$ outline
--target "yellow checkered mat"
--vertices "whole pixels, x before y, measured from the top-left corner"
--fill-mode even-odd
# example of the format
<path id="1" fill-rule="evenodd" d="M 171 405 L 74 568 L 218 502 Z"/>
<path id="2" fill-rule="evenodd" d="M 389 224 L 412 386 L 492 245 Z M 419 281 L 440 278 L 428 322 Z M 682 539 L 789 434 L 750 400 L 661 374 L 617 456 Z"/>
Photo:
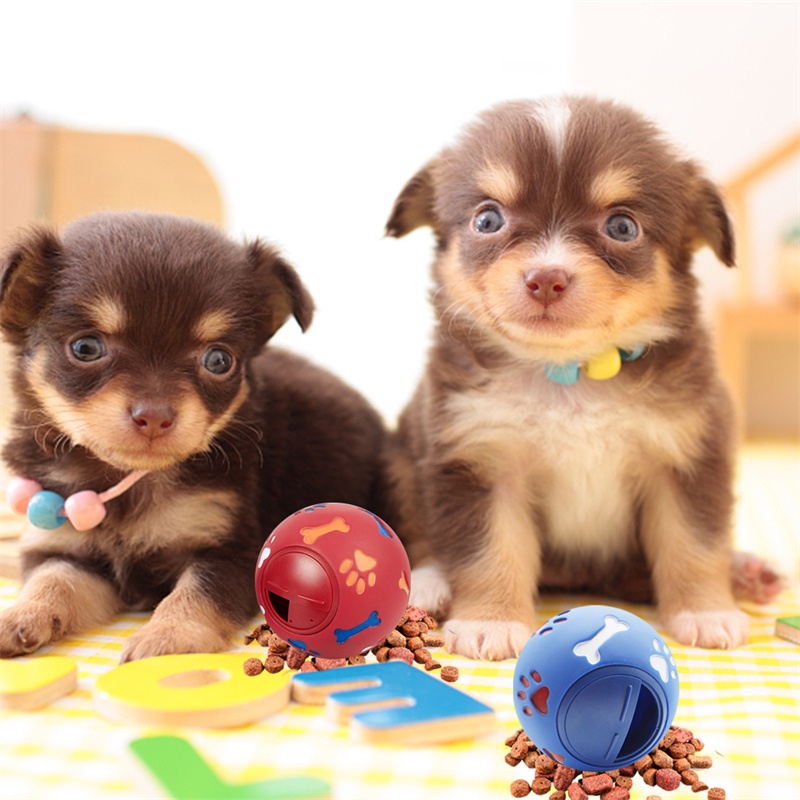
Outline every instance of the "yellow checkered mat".
<path id="1" fill-rule="evenodd" d="M 458 666 L 461 675 L 455 687 L 490 705 L 496 712 L 496 730 L 462 742 L 435 746 L 416 746 L 412 738 L 403 744 L 371 745 L 357 741 L 346 728 L 335 723 L 321 707 L 293 704 L 254 724 L 227 730 L 173 728 L 108 722 L 94 711 L 93 693 L 96 678 L 114 668 L 125 639 L 146 620 L 146 615 L 130 614 L 79 639 L 68 639 L 42 652 L 71 657 L 78 665 L 78 689 L 36 712 L 4 711 L 0 716 L 0 796 L 3 800 L 136 799 L 165 796 L 130 752 L 130 741 L 154 734 L 175 734 L 189 741 L 222 780 L 232 785 L 296 776 L 310 776 L 327 782 L 334 800 L 378 799 L 487 800 L 510 797 L 511 781 L 534 776 L 524 763 L 512 768 L 505 761 L 505 739 L 518 728 L 512 697 L 514 662 L 482 663 L 436 653 L 442 663 Z M 800 543 L 800 452 L 797 448 L 749 447 L 740 468 L 740 502 L 737 527 L 738 547 L 772 557 L 790 576 L 790 587 L 773 606 L 745 606 L 752 619 L 749 644 L 732 652 L 707 651 L 675 645 L 668 637 L 682 681 L 676 722 L 695 731 L 715 764 L 700 775 L 709 786 L 726 788 L 728 800 L 795 800 L 800 794 L 800 646 L 774 636 L 775 618 L 800 613 L 798 570 Z M 599 597 L 549 595 L 540 606 L 541 621 L 573 605 L 604 601 Z M 670 794 L 646 786 L 637 776 L 631 796 L 635 800 L 658 794 L 665 798 L 705 797 L 706 793 L 693 794 L 687 785 Z M 16 583 L 5 579 L 0 582 L 0 608 L 8 607 L 16 596 Z M 650 607 L 622 605 L 658 628 L 658 623 Z M 196 791 L 190 796 L 215 800 L 233 796 L 233 792 Z M 256 644 L 236 646 L 233 651 L 263 656 L 265 651 Z"/>

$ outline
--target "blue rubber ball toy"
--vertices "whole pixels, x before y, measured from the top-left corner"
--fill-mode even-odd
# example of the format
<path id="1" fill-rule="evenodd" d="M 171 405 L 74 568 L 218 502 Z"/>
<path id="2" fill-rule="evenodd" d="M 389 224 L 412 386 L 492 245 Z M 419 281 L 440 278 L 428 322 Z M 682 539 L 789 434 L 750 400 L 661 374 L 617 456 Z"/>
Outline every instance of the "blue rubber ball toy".
<path id="1" fill-rule="evenodd" d="M 611 606 L 593 605 L 573 609 L 554 616 L 532 635 L 519 657 L 514 674 L 514 703 L 519 721 L 532 742 L 557 762 L 577 770 L 606 771 L 628 766 L 656 748 L 672 722 L 678 706 L 679 682 L 675 661 L 666 643 L 654 628 L 634 614 Z"/>

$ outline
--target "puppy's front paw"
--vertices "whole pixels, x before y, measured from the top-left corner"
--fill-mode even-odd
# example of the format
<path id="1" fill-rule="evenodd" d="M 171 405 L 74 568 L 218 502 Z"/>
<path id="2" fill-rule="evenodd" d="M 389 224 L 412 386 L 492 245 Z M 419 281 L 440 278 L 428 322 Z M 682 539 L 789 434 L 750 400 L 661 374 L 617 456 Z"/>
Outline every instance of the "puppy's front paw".
<path id="1" fill-rule="evenodd" d="M 470 658 L 495 661 L 517 657 L 534 631 L 522 622 L 487 620 L 473 620 L 451 619 L 444 626 L 445 647 L 449 652 L 462 655 Z"/>
<path id="2" fill-rule="evenodd" d="M 195 623 L 189 623 L 178 625 L 156 619 L 152 619 L 138 631 L 129 637 L 122 649 L 120 663 L 156 656 L 187 653 L 208 653 L 222 651 L 230 647 L 230 638 L 218 629 Z"/>
<path id="3" fill-rule="evenodd" d="M 665 618 L 664 622 L 671 635 L 682 644 L 704 648 L 727 649 L 738 647 L 747 641 L 749 622 L 748 616 L 737 608 L 727 610 L 686 610 Z"/>
<path id="4" fill-rule="evenodd" d="M 452 597 L 450 584 L 442 570 L 436 564 L 429 564 L 424 566 L 413 569 L 411 575 L 411 588 L 409 604 L 424 609 L 430 616 L 444 616 L 449 609 Z"/>
<path id="5" fill-rule="evenodd" d="M 786 587 L 786 580 L 777 568 L 765 560 L 754 554 L 738 552 L 734 556 L 731 573 L 733 594 L 742 599 L 761 604 L 770 603 Z"/>
<path id="6" fill-rule="evenodd" d="M 6 658 L 34 652 L 51 641 L 61 637 L 61 621 L 58 615 L 45 605 L 31 602 L 20 602 L 5 611 L 0 617 L 0 657 Z"/>

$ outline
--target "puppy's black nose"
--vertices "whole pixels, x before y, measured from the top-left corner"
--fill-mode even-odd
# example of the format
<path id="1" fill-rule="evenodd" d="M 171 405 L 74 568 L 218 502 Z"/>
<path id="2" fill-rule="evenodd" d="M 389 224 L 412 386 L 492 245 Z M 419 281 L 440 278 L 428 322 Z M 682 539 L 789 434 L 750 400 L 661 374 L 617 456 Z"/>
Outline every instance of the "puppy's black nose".
<path id="1" fill-rule="evenodd" d="M 570 281 L 569 275 L 564 270 L 556 268 L 549 268 L 545 269 L 533 269 L 526 273 L 524 278 L 526 286 L 535 299 L 546 307 L 551 304 L 562 299 L 568 288 Z"/>
<path id="2" fill-rule="evenodd" d="M 131 409 L 131 419 L 139 432 L 151 439 L 166 435 L 174 424 L 176 413 L 170 406 L 147 403 L 139 403 Z"/>

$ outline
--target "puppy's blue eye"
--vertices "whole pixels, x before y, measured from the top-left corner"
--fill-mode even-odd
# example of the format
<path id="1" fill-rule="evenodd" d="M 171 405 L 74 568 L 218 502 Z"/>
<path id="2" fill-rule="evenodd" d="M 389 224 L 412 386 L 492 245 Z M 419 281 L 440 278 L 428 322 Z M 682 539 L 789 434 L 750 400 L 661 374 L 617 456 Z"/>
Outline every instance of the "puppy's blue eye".
<path id="1" fill-rule="evenodd" d="M 475 229 L 478 233 L 487 234 L 495 233 L 504 227 L 505 221 L 501 212 L 495 208 L 486 208 L 476 214 L 473 223 Z"/>
<path id="2" fill-rule="evenodd" d="M 625 242 L 629 242 L 637 238 L 639 231 L 636 221 L 630 216 L 626 214 L 614 214 L 606 221 L 605 230 L 608 236 L 616 241 Z"/>
<path id="3" fill-rule="evenodd" d="M 106 348 L 102 338 L 95 336 L 82 336 L 70 343 L 70 349 L 75 359 L 81 362 L 86 363 L 97 361 L 106 355 Z"/>
<path id="4" fill-rule="evenodd" d="M 206 351 L 202 358 L 202 365 L 208 372 L 219 376 L 224 375 L 231 371 L 234 365 L 234 358 L 226 349 L 215 347 Z"/>

